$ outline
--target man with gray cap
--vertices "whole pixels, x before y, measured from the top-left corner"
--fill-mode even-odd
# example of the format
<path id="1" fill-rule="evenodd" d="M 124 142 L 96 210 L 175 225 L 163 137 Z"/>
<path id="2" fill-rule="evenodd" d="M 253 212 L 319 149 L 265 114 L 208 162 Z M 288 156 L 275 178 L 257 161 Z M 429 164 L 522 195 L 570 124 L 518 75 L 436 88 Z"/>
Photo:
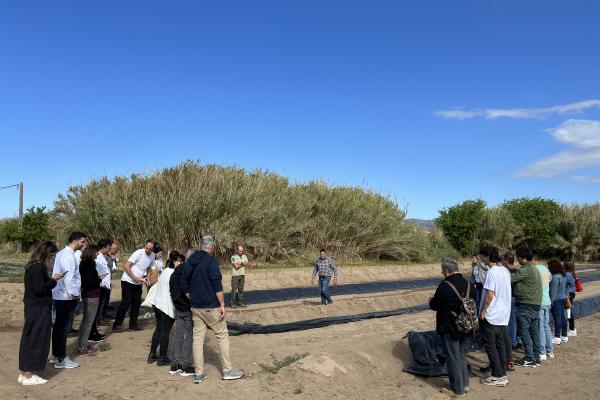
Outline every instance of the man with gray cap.
<path id="1" fill-rule="evenodd" d="M 200 249 L 192 253 L 183 266 L 183 273 L 181 279 L 181 289 L 189 297 L 194 322 L 193 333 L 193 353 L 195 372 L 194 383 L 199 384 L 208 378 L 204 371 L 204 358 L 203 351 L 206 331 L 208 327 L 214 331 L 217 339 L 222 370 L 222 380 L 233 380 L 242 378 L 246 373 L 242 370 L 232 370 L 229 351 L 229 336 L 225 319 L 224 293 L 219 265 L 214 255 L 216 240 L 211 236 L 203 236 Z"/>

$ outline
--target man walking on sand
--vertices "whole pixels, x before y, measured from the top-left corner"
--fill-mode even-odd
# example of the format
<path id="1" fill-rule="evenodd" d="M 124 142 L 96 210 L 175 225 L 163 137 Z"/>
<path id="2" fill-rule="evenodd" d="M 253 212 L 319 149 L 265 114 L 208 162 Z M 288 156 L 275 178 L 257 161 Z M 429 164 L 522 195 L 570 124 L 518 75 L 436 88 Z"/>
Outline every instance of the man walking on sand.
<path id="1" fill-rule="evenodd" d="M 225 316 L 224 293 L 222 283 L 222 277 L 218 263 L 214 255 L 216 240 L 211 236 L 204 236 L 201 241 L 201 249 L 192 253 L 183 266 L 183 273 L 181 279 L 181 289 L 189 297 L 193 318 L 193 356 L 195 367 L 194 383 L 198 384 L 206 380 L 207 376 L 204 372 L 204 357 L 203 350 L 207 328 L 213 330 L 216 336 L 219 347 L 219 355 L 221 363 L 223 380 L 233 380 L 242 378 L 246 373 L 242 370 L 233 370 L 230 359 L 229 346 L 229 336 Z"/>
<path id="2" fill-rule="evenodd" d="M 321 301 L 322 305 L 328 305 L 334 302 L 329 294 L 329 285 L 332 275 L 333 277 L 333 284 L 337 285 L 338 272 L 335 263 L 331 257 L 327 256 L 325 249 L 321 249 L 320 254 L 315 263 L 311 281 L 314 285 L 314 280 L 318 275 L 319 281 L 318 286 L 320 291 Z"/>
<path id="3" fill-rule="evenodd" d="M 238 306 L 243 307 L 248 307 L 244 302 L 245 267 L 249 265 L 243 244 L 237 245 L 234 253 L 231 258 L 232 269 L 231 288 L 230 307 L 234 308 Z"/>

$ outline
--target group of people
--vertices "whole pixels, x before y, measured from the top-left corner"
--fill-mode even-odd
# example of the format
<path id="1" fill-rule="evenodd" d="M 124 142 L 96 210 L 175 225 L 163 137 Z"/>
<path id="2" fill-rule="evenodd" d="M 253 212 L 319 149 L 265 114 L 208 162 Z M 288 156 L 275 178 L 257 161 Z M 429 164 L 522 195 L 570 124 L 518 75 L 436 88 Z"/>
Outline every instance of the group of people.
<path id="1" fill-rule="evenodd" d="M 481 341 L 487 354 L 490 364 L 479 370 L 490 375 L 480 380 L 484 385 L 501 386 L 508 384 L 507 372 L 515 370 L 514 365 L 532 368 L 540 367 L 542 361 L 554 359 L 554 346 L 567 344 L 569 338 L 577 335 L 571 310 L 575 298 L 577 277 L 573 263 L 551 259 L 546 264 L 534 263 L 534 254 L 527 245 L 519 245 L 515 251 L 519 266 L 515 266 L 513 253 L 507 253 L 501 256 L 497 247 L 484 246 L 473 258 L 471 278 L 467 279 L 460 273 L 458 263 L 450 258 L 445 259 L 441 266 L 444 278 L 429 303 L 431 309 L 436 311 L 436 331 L 441 337 L 450 386 L 440 390 L 454 397 L 464 397 L 469 390 L 469 375 L 465 353 L 469 340 L 475 334 Z M 525 356 L 513 363 L 512 351 L 521 347 Z M 551 328 L 550 315 L 553 321 L 554 335 Z"/>

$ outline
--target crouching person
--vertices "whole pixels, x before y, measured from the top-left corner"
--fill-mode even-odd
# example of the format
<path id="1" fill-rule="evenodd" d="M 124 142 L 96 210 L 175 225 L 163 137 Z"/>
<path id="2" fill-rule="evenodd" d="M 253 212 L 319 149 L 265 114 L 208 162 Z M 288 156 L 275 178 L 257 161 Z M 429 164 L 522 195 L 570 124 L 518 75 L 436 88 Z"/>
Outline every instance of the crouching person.
<path id="1" fill-rule="evenodd" d="M 443 352 L 446 358 L 446 365 L 451 389 L 443 388 L 439 390 L 453 397 L 466 397 L 465 392 L 469 391 L 469 377 L 465 352 L 467 337 L 472 333 L 464 333 L 465 327 L 462 323 L 461 328 L 457 327 L 457 318 L 465 318 L 463 298 L 472 298 L 470 310 L 471 318 L 467 322 L 477 327 L 477 312 L 475 304 L 475 290 L 459 272 L 458 262 L 451 258 L 445 258 L 441 265 L 442 273 L 445 279 L 438 286 L 434 296 L 429 303 L 430 308 L 436 312 L 436 332 L 441 336 Z"/>

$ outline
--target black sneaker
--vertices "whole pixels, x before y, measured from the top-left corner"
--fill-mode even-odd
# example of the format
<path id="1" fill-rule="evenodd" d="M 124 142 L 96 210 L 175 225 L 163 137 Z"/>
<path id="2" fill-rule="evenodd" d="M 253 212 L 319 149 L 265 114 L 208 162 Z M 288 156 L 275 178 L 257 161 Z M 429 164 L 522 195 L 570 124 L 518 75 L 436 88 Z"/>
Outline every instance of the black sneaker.
<path id="1" fill-rule="evenodd" d="M 229 307 L 232 308 L 237 308 L 237 305 L 232 303 L 233 304 L 229 304 Z"/>
<path id="2" fill-rule="evenodd" d="M 239 305 L 237 306 L 244 308 L 248 307 L 245 303 L 241 302 L 237 304 Z"/>
<path id="3" fill-rule="evenodd" d="M 98 333 L 96 334 L 91 335 L 88 337 L 88 341 L 98 343 L 104 341 L 105 337 L 105 336 Z"/>
<path id="4" fill-rule="evenodd" d="M 159 358 L 158 357 L 155 353 L 150 353 L 147 359 L 147 363 L 150 364 L 151 364 L 158 361 Z"/>
<path id="5" fill-rule="evenodd" d="M 536 368 L 539 365 L 536 365 L 536 362 L 528 359 L 526 358 L 524 358 L 514 363 L 516 365 L 524 367 Z"/>
<path id="6" fill-rule="evenodd" d="M 169 365 L 171 364 L 171 360 L 167 357 L 164 357 L 162 356 L 158 358 L 157 362 L 157 366 L 162 366 Z"/>
<path id="7" fill-rule="evenodd" d="M 187 367 L 180 372 L 180 376 L 186 377 L 195 375 L 195 368 L 193 367 Z"/>
<path id="8" fill-rule="evenodd" d="M 540 367 L 541 365 L 541 361 L 539 358 L 535 360 L 535 365 L 536 367 Z"/>
<path id="9" fill-rule="evenodd" d="M 120 325 L 113 325 L 112 331 L 115 332 L 123 332 L 125 329 L 123 325 L 122 324 Z"/>
<path id="10" fill-rule="evenodd" d="M 129 330 L 134 331 L 142 331 L 143 329 L 143 328 L 137 325 L 133 326 L 131 326 L 130 325 Z"/>
<path id="11" fill-rule="evenodd" d="M 181 373 L 183 371 L 180 364 L 176 365 L 171 365 L 170 371 L 168 372 L 172 375 L 174 374 Z"/>

